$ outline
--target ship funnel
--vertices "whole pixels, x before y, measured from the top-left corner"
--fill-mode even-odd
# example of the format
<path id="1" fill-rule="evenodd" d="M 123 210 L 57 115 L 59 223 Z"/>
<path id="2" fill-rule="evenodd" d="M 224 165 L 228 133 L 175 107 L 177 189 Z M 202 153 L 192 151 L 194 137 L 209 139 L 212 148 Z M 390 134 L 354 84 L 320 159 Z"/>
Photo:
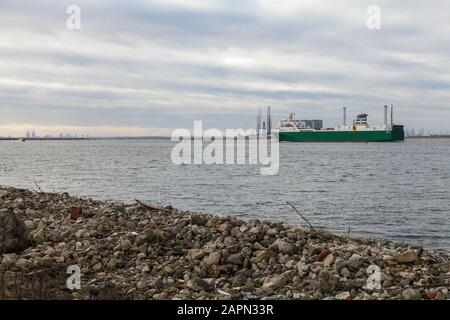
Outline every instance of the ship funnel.
<path id="1" fill-rule="evenodd" d="M 343 126 L 346 126 L 347 124 L 347 107 L 343 107 Z"/>
<path id="2" fill-rule="evenodd" d="M 386 104 L 384 107 L 384 123 L 387 128 L 388 125 L 388 107 Z"/>

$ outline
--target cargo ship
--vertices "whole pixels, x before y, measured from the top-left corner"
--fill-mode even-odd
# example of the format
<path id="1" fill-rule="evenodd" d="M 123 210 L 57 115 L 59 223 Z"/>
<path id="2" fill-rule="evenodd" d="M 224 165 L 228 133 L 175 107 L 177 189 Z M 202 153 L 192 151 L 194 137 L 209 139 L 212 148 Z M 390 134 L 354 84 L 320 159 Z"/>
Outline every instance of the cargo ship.
<path id="1" fill-rule="evenodd" d="M 346 120 L 346 107 L 343 108 L 343 124 L 332 128 L 322 128 L 322 120 L 294 120 L 295 113 L 290 113 L 288 119 L 280 121 L 279 126 L 273 130 L 273 134 L 277 137 L 279 141 L 306 142 L 375 142 L 404 141 L 404 126 L 393 123 L 393 107 L 391 106 L 391 120 L 388 125 L 388 107 L 385 105 L 385 121 L 384 125 L 368 125 L 368 114 L 362 113 L 358 115 L 351 125 L 347 125 Z"/>

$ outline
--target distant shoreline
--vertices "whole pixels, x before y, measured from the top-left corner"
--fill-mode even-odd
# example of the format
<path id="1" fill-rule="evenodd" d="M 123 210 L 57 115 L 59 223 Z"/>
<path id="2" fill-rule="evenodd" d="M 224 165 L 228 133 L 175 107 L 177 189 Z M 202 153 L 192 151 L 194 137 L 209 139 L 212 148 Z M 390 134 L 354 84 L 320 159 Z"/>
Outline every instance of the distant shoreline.
<path id="1" fill-rule="evenodd" d="M 142 137 L 100 137 L 78 138 L 73 138 L 75 137 L 70 138 L 48 137 L 27 138 L 7 137 L 0 137 L 0 141 L 17 141 L 21 140 L 28 141 L 80 141 L 89 140 L 87 141 L 96 140 L 170 140 L 170 137 L 158 136 L 144 136 Z"/>
<path id="2" fill-rule="evenodd" d="M 28 141 L 81 141 L 88 140 L 86 141 L 99 140 L 170 140 L 172 137 L 164 136 L 128 136 L 130 137 L 124 136 L 126 137 L 101 137 L 77 138 L 73 137 L 69 138 L 63 137 L 64 138 L 56 137 L 37 137 L 33 138 L 11 137 L 0 137 L 0 141 L 17 141 L 21 140 Z M 405 140 L 435 140 L 450 139 L 450 136 L 445 135 L 441 136 L 435 135 L 437 136 L 415 136 L 405 137 Z"/>
<path id="3" fill-rule="evenodd" d="M 450 139 L 450 136 L 444 135 L 442 136 L 417 136 L 405 137 L 406 140 L 423 139 Z"/>

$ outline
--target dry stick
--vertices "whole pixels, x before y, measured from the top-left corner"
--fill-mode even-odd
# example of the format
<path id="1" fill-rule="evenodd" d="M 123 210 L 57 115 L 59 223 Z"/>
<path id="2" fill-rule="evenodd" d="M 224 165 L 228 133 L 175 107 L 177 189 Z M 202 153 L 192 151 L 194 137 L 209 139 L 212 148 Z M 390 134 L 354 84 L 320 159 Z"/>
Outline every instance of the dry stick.
<path id="1" fill-rule="evenodd" d="M 424 288 L 443 287 L 447 287 L 449 284 L 450 283 L 432 283 L 434 284 L 416 285 L 411 285 L 410 288 L 415 288 L 417 289 Z M 383 288 L 383 290 L 390 291 L 396 290 L 399 288 Z M 369 291 L 371 291 L 370 289 Z"/>
<path id="2" fill-rule="evenodd" d="M 315 231 L 315 230 L 311 223 L 298 211 L 294 205 L 287 201 L 287 205 L 291 206 L 295 211 L 303 220 L 307 222 L 307 223 L 311 229 L 311 230 Z"/>
<path id="3" fill-rule="evenodd" d="M 167 212 L 172 212 L 171 210 L 163 208 L 153 206 L 146 204 L 141 201 L 137 199 L 135 199 L 136 202 L 142 206 L 148 209 L 153 210 L 159 210 Z"/>
<path id="4" fill-rule="evenodd" d="M 44 193 L 40 187 L 35 180 L 34 178 L 33 181 L 34 183 L 38 189 L 40 193 Z"/>
<path id="5" fill-rule="evenodd" d="M 418 285 L 413 285 L 410 287 L 415 288 L 423 288 L 440 287 L 445 287 L 449 285 L 449 283 L 436 283 L 432 284 Z"/>

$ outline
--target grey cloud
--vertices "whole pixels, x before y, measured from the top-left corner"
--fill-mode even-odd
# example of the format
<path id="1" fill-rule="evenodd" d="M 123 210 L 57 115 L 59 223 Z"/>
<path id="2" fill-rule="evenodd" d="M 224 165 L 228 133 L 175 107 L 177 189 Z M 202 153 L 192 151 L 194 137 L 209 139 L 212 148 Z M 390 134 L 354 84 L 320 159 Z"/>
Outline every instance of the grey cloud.
<path id="1" fill-rule="evenodd" d="M 294 1 L 267 8 L 258 1 L 240 1 L 238 6 L 231 6 L 228 1 L 218 1 L 206 7 L 194 1 L 188 6 L 150 1 L 77 1 L 82 10 L 82 29 L 76 32 L 65 29 L 66 9 L 70 1 L 0 1 L 0 108 L 8 111 L 2 116 L 1 123 L 32 123 L 88 126 L 113 125 L 159 127 L 191 127 L 194 119 L 202 119 L 216 127 L 235 127 L 254 124 L 256 106 L 271 104 L 278 119 L 292 109 L 300 115 L 323 118 L 332 127 L 340 118 L 340 106 L 346 105 L 356 112 L 367 110 L 376 119 L 381 119 L 382 105 L 394 102 L 397 106 L 398 117 L 412 126 L 438 130 L 446 129 L 450 126 L 449 85 L 450 62 L 447 58 L 450 42 L 445 35 L 450 28 L 447 13 L 450 5 L 444 0 L 432 2 L 419 0 L 402 3 L 395 1 L 377 1 L 382 10 L 382 30 L 370 31 L 365 27 L 366 9 L 372 1 L 318 1 L 314 7 L 300 6 Z"/>

